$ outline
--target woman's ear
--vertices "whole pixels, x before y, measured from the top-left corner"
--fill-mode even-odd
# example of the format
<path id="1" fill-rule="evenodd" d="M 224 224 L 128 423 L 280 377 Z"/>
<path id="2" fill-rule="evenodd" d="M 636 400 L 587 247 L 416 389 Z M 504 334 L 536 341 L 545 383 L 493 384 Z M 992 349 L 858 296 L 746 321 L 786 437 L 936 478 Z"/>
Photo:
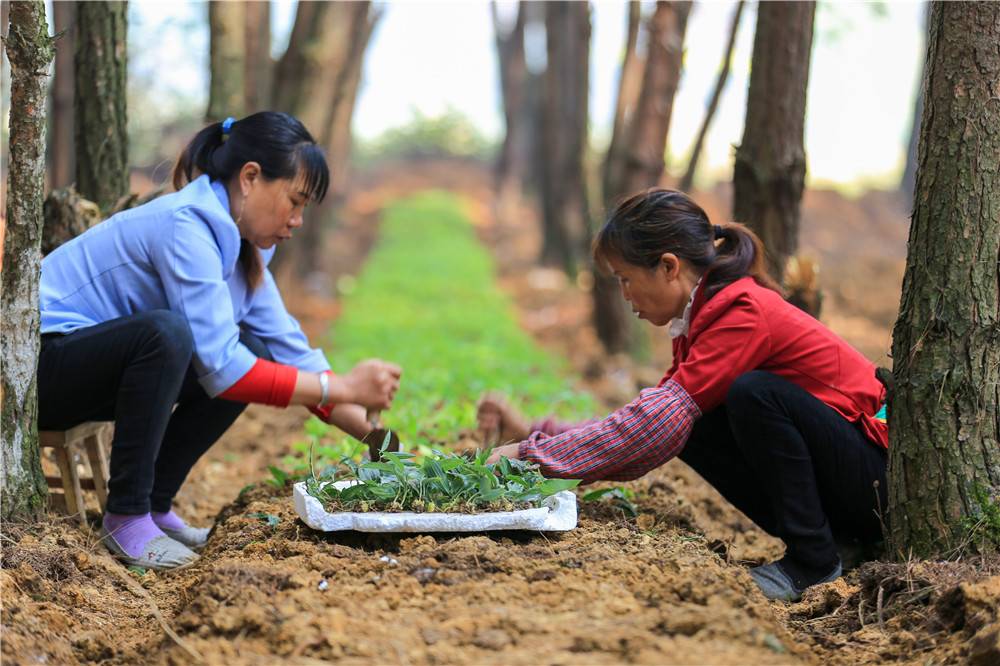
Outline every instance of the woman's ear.
<path id="1" fill-rule="evenodd" d="M 248 162 L 243 165 L 240 171 L 239 175 L 241 191 L 245 198 L 254 184 L 261 175 L 262 171 L 258 162 Z"/>
<path id="2" fill-rule="evenodd" d="M 668 281 L 676 280 L 679 276 L 680 272 L 680 260 L 675 254 L 667 252 L 660 256 L 660 264 Z"/>

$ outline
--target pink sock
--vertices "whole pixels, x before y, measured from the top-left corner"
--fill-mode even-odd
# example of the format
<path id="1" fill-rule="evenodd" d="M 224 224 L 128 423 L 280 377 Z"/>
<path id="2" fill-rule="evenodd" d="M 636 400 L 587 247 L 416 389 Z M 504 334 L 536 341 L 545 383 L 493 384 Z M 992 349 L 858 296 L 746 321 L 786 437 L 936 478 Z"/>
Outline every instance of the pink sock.
<path id="1" fill-rule="evenodd" d="M 171 510 L 165 513 L 157 512 L 151 512 L 152 519 L 156 526 L 162 529 L 166 529 L 179 530 L 187 527 L 186 522 Z"/>
<path id="2" fill-rule="evenodd" d="M 103 519 L 103 526 L 130 557 L 138 557 L 143 553 L 146 546 L 153 538 L 165 535 L 153 521 L 150 514 L 130 515 L 105 513 Z"/>

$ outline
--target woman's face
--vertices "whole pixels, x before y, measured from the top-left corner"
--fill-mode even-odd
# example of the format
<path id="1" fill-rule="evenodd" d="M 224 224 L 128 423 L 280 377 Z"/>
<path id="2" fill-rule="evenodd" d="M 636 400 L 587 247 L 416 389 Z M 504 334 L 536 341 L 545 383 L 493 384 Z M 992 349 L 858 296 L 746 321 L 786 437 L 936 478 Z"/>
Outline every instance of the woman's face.
<path id="1" fill-rule="evenodd" d="M 293 179 L 280 178 L 269 180 L 263 177 L 258 164 L 252 162 L 245 164 L 239 175 L 238 189 L 241 199 L 230 206 L 240 229 L 241 236 L 260 249 L 267 249 L 290 238 L 294 230 L 302 226 L 304 209 L 310 199 L 303 185 L 304 180 L 300 175 Z M 229 200 L 234 203 L 232 193 Z"/>
<path id="2" fill-rule="evenodd" d="M 634 314 L 641 319 L 647 320 L 655 326 L 665 326 L 673 319 L 682 315 L 696 281 L 678 258 L 673 253 L 665 253 L 658 264 L 652 269 L 627 263 L 619 257 L 608 258 L 608 263 L 621 288 L 623 298 L 631 305 Z"/>

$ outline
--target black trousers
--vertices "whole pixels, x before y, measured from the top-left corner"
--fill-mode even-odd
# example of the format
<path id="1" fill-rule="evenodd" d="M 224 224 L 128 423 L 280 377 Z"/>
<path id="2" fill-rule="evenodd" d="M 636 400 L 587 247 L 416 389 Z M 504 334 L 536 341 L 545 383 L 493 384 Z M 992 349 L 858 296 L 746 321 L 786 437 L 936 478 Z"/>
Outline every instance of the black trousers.
<path id="1" fill-rule="evenodd" d="M 800 387 L 769 372 L 753 371 L 736 378 L 723 405 L 699 418 L 680 457 L 730 501 L 766 532 L 785 541 L 788 556 L 805 568 L 821 570 L 834 565 L 838 557 L 834 536 L 874 542 L 881 538 L 880 515 L 885 515 L 887 452 L 866 438 L 857 427 Z"/>
<path id="2" fill-rule="evenodd" d="M 245 404 L 208 396 L 198 382 L 191 364 L 194 343 L 185 318 L 171 311 L 155 310 L 113 320 L 65 335 L 49 334 L 42 336 L 38 375 L 39 429 L 62 430 L 90 420 L 114 420 L 115 428 L 110 461 L 108 512 L 125 514 L 169 511 L 174 497 L 197 460 L 211 447 L 245 409 Z M 264 344 L 254 336 L 243 331 L 240 340 L 257 356 L 271 359 Z"/>

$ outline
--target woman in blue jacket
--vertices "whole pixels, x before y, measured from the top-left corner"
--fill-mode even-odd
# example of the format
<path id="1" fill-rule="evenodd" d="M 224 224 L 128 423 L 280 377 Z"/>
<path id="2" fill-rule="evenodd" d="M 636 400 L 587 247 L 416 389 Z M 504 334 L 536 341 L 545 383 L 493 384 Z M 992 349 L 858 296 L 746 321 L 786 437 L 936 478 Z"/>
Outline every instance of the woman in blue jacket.
<path id="1" fill-rule="evenodd" d="M 300 122 L 286 114 L 262 111 L 235 122 L 231 118 L 203 129 L 184 150 L 173 173 L 176 192 L 114 216 L 55 250 L 43 260 L 40 291 L 42 334 L 38 381 L 40 429 L 65 429 L 89 420 L 115 420 L 108 499 L 102 527 L 109 550 L 128 563 L 151 568 L 171 568 L 191 563 L 209 530 L 190 527 L 171 510 L 172 501 L 194 463 L 227 429 L 251 401 L 279 406 L 302 405 L 356 437 L 367 433 L 366 408 L 387 409 L 398 387 L 401 371 L 396 365 L 377 360 L 361 362 L 345 375 L 333 375 L 322 351 L 311 348 L 297 321 L 288 314 L 267 266 L 276 246 L 301 226 L 304 206 L 324 199 L 330 176 L 323 152 Z"/>

